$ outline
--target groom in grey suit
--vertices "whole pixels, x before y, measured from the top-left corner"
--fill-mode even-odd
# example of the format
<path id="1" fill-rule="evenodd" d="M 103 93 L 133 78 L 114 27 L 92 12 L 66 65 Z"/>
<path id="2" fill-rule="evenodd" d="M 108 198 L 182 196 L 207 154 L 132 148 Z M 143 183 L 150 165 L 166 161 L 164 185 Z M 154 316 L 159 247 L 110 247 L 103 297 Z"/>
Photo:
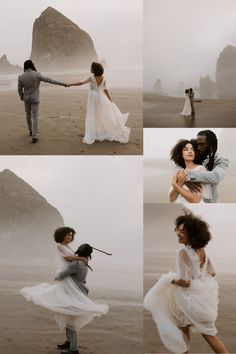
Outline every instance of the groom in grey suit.
<path id="1" fill-rule="evenodd" d="M 56 276 L 55 280 L 61 281 L 66 277 L 70 276 L 82 293 L 87 296 L 89 291 L 86 285 L 86 279 L 89 265 L 84 262 L 82 260 L 69 262 L 65 270 L 61 272 Z M 63 354 L 79 354 L 79 350 L 77 348 L 77 335 L 76 330 L 68 326 L 66 328 L 66 334 L 67 340 L 63 345 L 58 345 L 58 349 L 68 349 L 68 352 L 60 352 Z M 93 249 L 90 245 L 86 244 L 82 244 L 75 253 L 76 254 L 81 257 L 90 258 L 93 251 Z M 85 323 L 87 323 L 91 320 L 89 315 L 85 316 Z"/>
<path id="2" fill-rule="evenodd" d="M 185 183 L 192 192 L 201 191 L 198 188 L 200 183 L 206 184 L 210 184 L 212 191 L 212 195 L 211 199 L 204 199 L 204 203 L 217 203 L 218 197 L 218 185 L 224 178 L 230 161 L 226 158 L 219 156 L 217 152 L 218 144 L 218 140 L 214 132 L 210 130 L 204 130 L 197 133 L 197 139 L 198 151 L 203 162 L 202 163 L 207 171 L 203 172 L 199 170 L 190 170 L 187 179 Z"/>
<path id="3" fill-rule="evenodd" d="M 39 96 L 39 88 L 41 81 L 47 82 L 48 83 L 62 86 L 66 87 L 66 84 L 57 81 L 43 76 L 37 71 L 32 61 L 27 59 L 24 64 L 24 73 L 18 76 L 18 92 L 20 97 L 22 101 L 24 101 L 25 106 L 26 118 L 30 136 L 32 136 L 32 143 L 37 143 L 38 139 L 38 129 L 39 105 L 40 101 Z"/>

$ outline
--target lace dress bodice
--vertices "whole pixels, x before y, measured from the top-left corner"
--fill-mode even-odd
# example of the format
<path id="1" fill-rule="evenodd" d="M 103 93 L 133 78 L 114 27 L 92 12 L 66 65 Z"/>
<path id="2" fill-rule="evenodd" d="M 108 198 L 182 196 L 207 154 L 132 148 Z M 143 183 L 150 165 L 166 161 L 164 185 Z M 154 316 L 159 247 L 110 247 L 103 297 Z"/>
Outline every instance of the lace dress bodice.
<path id="1" fill-rule="evenodd" d="M 98 86 L 98 84 L 94 75 L 91 75 L 89 79 L 90 85 L 90 89 L 92 90 L 99 91 L 103 91 L 107 89 L 105 77 L 104 76 L 100 84 Z"/>
<path id="2" fill-rule="evenodd" d="M 197 279 L 208 276 L 208 274 L 213 275 L 215 272 L 212 264 L 209 258 L 208 257 L 206 253 L 205 256 L 205 260 L 204 264 L 200 267 L 200 259 L 198 255 L 193 248 L 189 247 L 191 246 L 186 246 L 185 248 L 181 249 L 179 253 L 177 258 L 176 263 L 177 274 L 180 280 L 181 279 L 187 281 Z"/>
<path id="3" fill-rule="evenodd" d="M 73 250 L 72 250 L 68 244 L 67 246 L 60 244 L 58 244 L 57 247 L 57 255 L 58 263 L 59 267 L 58 272 L 62 271 L 68 264 L 68 260 L 67 262 L 64 257 L 69 256 L 74 256 L 75 254 Z"/>

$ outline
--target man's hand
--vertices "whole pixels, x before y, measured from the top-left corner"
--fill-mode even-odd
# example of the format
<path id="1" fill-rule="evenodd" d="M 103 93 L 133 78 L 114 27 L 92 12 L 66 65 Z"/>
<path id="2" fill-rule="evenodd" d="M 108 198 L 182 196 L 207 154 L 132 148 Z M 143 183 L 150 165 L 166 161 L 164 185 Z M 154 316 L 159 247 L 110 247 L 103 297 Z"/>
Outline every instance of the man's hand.
<path id="1" fill-rule="evenodd" d="M 192 193 L 201 193 L 202 191 L 202 186 L 200 182 L 196 182 L 186 181 L 185 184 Z"/>

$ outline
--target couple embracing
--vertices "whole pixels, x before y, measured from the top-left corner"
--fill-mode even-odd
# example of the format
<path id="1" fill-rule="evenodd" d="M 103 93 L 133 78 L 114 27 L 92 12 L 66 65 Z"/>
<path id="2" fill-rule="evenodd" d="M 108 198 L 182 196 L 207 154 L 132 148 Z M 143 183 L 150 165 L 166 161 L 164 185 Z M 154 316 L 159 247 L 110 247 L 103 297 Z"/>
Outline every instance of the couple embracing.
<path id="1" fill-rule="evenodd" d="M 104 70 L 103 66 L 99 63 L 93 62 L 90 69 L 91 75 L 84 80 L 74 83 L 63 83 L 41 75 L 36 69 L 34 64 L 30 59 L 24 62 L 24 73 L 18 77 L 18 93 L 25 106 L 26 118 L 30 137 L 32 135 L 32 143 L 37 143 L 39 139 L 39 131 L 38 126 L 40 97 L 39 88 L 41 81 L 66 87 L 79 86 L 86 84 L 90 84 L 90 89 L 87 104 L 87 111 L 85 121 L 85 134 L 82 143 L 91 144 L 97 140 L 101 141 L 106 140 L 113 141 L 117 141 L 121 143 L 127 143 L 129 140 L 130 128 L 125 125 L 128 119 L 129 113 L 122 114 L 117 106 L 113 102 L 107 87 L 105 78 L 103 74 Z"/>
<path id="2" fill-rule="evenodd" d="M 65 330 L 66 335 L 66 339 L 65 343 L 57 345 L 58 349 L 67 350 L 60 353 L 65 354 L 79 354 L 79 350 L 77 346 L 77 335 L 78 331 L 93 320 L 96 316 L 100 316 L 108 312 L 108 305 L 97 303 L 88 298 L 88 294 L 89 290 L 86 284 L 86 278 L 89 269 L 92 270 L 89 263 L 93 249 L 111 256 L 111 254 L 97 249 L 87 244 L 82 244 L 75 253 L 69 244 L 74 240 L 75 230 L 70 227 L 60 227 L 54 233 L 54 239 L 57 244 L 57 254 L 59 263 L 59 267 L 55 279 L 57 283 L 53 285 L 45 283 L 38 284 L 32 287 L 28 287 L 21 289 L 21 293 L 27 300 L 32 301 L 37 305 L 52 311 L 55 315 L 55 319 L 60 329 Z"/>
<path id="3" fill-rule="evenodd" d="M 198 133 L 196 139 L 187 140 L 183 139 L 179 140 L 175 146 L 171 149 L 171 160 L 173 160 L 176 165 L 176 170 L 172 179 L 172 184 L 169 193 L 169 202 L 186 203 L 197 203 L 201 202 L 210 203 L 216 203 L 218 198 L 218 185 L 223 179 L 229 164 L 228 159 L 221 157 L 217 154 L 218 141 L 215 133 L 210 130 L 203 130 Z"/>

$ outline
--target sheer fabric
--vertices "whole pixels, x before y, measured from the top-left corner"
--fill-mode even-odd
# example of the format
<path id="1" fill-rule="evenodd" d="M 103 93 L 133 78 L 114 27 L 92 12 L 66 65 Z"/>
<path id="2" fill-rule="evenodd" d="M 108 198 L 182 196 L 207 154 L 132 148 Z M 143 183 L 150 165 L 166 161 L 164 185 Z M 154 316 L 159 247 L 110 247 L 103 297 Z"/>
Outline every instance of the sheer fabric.
<path id="1" fill-rule="evenodd" d="M 215 321 L 218 313 L 218 284 L 210 274 L 214 274 L 214 270 L 210 261 L 206 254 L 205 263 L 200 268 L 200 259 L 196 252 L 190 247 L 186 247 L 179 252 L 176 263 L 176 273 L 172 273 L 164 274 L 148 292 L 144 299 L 144 308 L 150 311 L 157 326 L 161 340 L 166 347 L 171 351 L 175 353 L 182 353 L 188 350 L 189 346 L 188 340 L 184 335 L 180 328 L 189 326 L 195 331 L 209 335 L 215 335 L 217 332 L 215 325 Z M 189 287 L 181 287 L 170 283 L 174 279 L 178 280 L 180 279 L 192 282 Z"/>
<path id="2" fill-rule="evenodd" d="M 55 313 L 55 318 L 58 325 L 62 330 L 67 327 L 77 331 L 93 320 L 95 316 L 100 316 L 108 312 L 108 306 L 105 304 L 98 304 L 89 299 L 79 288 L 69 275 L 68 277 L 52 285 L 45 283 L 39 284 L 35 286 L 21 289 L 21 293 L 28 301 L 32 301 L 36 304 L 52 311 Z M 68 263 L 64 258 L 64 256 L 74 255 L 74 253 L 68 246 L 58 245 L 57 249 L 58 251 L 58 257 L 61 262 L 59 269 L 60 272 L 66 267 Z"/>
<path id="3" fill-rule="evenodd" d="M 128 119 L 129 113 L 122 114 L 117 106 L 112 102 L 111 103 L 103 91 L 107 89 L 105 77 L 99 86 L 97 83 L 96 79 L 93 75 L 83 82 L 90 83 L 90 88 L 88 96 L 87 106 L 87 110 L 85 122 L 85 135 L 83 139 L 83 143 L 92 144 L 96 140 L 102 141 L 105 140 L 113 141 L 117 141 L 121 143 L 126 143 L 129 141 L 130 129 L 125 125 Z"/>
<path id="4" fill-rule="evenodd" d="M 191 102 L 189 97 L 187 93 L 186 95 L 183 111 L 179 114 L 182 115 L 187 116 L 191 115 L 192 110 L 191 109 Z"/>

